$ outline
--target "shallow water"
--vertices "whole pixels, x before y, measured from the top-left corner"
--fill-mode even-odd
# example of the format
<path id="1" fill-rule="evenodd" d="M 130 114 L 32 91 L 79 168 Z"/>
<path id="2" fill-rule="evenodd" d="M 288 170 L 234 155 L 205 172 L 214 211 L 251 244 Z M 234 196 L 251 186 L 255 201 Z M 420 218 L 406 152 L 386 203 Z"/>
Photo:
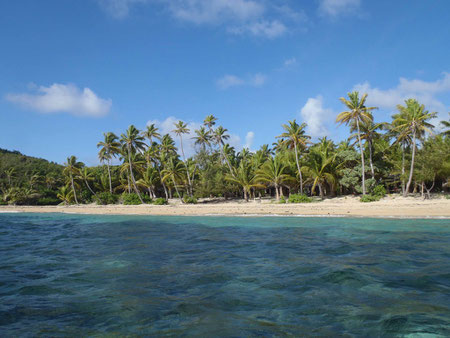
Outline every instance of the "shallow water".
<path id="1" fill-rule="evenodd" d="M 0 336 L 103 336 L 118 335 L 251 336 L 317 335 L 322 336 L 350 335 L 365 336 L 450 336 L 450 220 L 432 220 L 341 218 L 231 217 L 185 217 L 101 216 L 47 214 L 0 214 Z"/>

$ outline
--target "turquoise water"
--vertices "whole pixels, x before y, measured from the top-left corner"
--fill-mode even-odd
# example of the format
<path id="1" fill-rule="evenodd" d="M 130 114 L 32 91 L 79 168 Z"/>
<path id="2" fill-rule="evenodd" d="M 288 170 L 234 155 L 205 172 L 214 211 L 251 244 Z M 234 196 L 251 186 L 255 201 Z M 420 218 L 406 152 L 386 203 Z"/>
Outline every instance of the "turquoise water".
<path id="1" fill-rule="evenodd" d="M 143 335 L 226 336 L 230 337 L 304 335 L 334 336 L 339 335 L 374 336 L 450 336 L 450 220 L 436 220 L 336 218 L 240 217 L 184 217 L 100 216 L 45 214 L 0 214 L 0 336 L 78 336 Z"/>

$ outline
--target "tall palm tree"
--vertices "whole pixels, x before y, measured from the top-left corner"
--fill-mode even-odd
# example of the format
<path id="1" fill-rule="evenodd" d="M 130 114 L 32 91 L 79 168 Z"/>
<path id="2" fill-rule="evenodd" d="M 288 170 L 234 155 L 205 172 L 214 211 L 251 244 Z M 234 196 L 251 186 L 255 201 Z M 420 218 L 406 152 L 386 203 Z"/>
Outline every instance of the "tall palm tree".
<path id="1" fill-rule="evenodd" d="M 180 139 L 180 145 L 183 158 L 183 162 L 186 168 L 187 177 L 188 179 L 189 190 L 189 194 L 191 197 L 193 193 L 192 188 L 191 179 L 189 169 L 186 160 L 183 145 L 183 140 L 182 135 L 184 134 L 188 134 L 190 131 L 188 127 L 187 128 L 187 124 L 180 120 L 176 123 L 174 123 L 175 129 L 171 131 L 174 132 Z"/>
<path id="2" fill-rule="evenodd" d="M 306 123 L 298 124 L 295 119 L 287 122 L 289 123 L 281 125 L 285 131 L 280 135 L 276 138 L 282 138 L 284 144 L 291 148 L 294 148 L 295 152 L 295 156 L 298 173 L 299 177 L 300 187 L 300 193 L 303 194 L 303 181 L 301 169 L 299 162 L 299 152 L 298 154 L 299 147 L 305 148 L 308 142 L 309 136 L 305 134 Z"/>
<path id="3" fill-rule="evenodd" d="M 97 148 L 101 148 L 98 154 L 99 158 L 102 163 L 106 163 L 108 172 L 110 193 L 112 193 L 112 183 L 110 167 L 112 158 L 117 156 L 120 152 L 120 143 L 118 142 L 118 138 L 113 132 L 103 133 L 104 137 L 104 141 L 102 141 L 97 144 Z"/>
<path id="4" fill-rule="evenodd" d="M 375 178 L 375 173 L 373 163 L 373 143 L 375 138 L 380 135 L 377 130 L 387 129 L 388 124 L 384 122 L 379 123 L 375 123 L 372 121 L 367 121 L 360 124 L 361 139 L 366 140 L 369 151 L 369 163 L 371 171 L 372 178 Z M 356 123 L 351 123 L 350 132 L 354 133 L 349 136 L 349 140 L 354 138 L 358 139 L 358 134 L 356 133 L 357 129 Z"/>
<path id="5" fill-rule="evenodd" d="M 215 124 L 217 120 L 217 118 L 212 115 L 208 115 L 204 120 L 204 125 L 209 129 L 207 130 L 212 131 L 212 129 Z"/>
<path id="6" fill-rule="evenodd" d="M 269 186 L 274 187 L 276 195 L 276 200 L 279 201 L 282 187 L 284 183 L 294 179 L 287 172 L 287 166 L 283 164 L 279 155 L 274 157 L 269 157 L 257 173 L 257 179 L 261 182 L 263 182 Z"/>
<path id="7" fill-rule="evenodd" d="M 210 146 L 211 136 L 209 131 L 203 126 L 201 126 L 200 129 L 196 130 L 195 129 L 196 136 L 191 139 L 194 139 L 195 141 L 195 145 L 199 145 L 204 152 L 206 150 L 206 146 Z"/>
<path id="8" fill-rule="evenodd" d="M 131 181 L 135 192 L 138 196 L 142 204 L 144 204 L 144 202 L 137 187 L 135 178 L 133 173 L 132 164 L 132 154 L 134 154 L 145 149 L 144 137 L 140 135 L 139 131 L 134 125 L 130 125 L 128 129 L 125 134 L 121 134 L 121 141 L 124 154 L 128 157 L 128 161 Z"/>
<path id="9" fill-rule="evenodd" d="M 227 164 L 231 175 L 235 174 L 234 173 L 230 162 L 227 156 L 226 156 L 223 148 L 225 143 L 224 141 L 228 139 L 229 139 L 230 135 L 226 134 L 228 130 L 227 129 L 222 127 L 221 125 L 214 130 L 213 136 L 216 142 L 216 143 L 219 147 L 221 154 L 223 158 Z"/>
<path id="10" fill-rule="evenodd" d="M 65 168 L 64 167 L 63 173 L 69 177 L 71 186 L 75 201 L 76 204 L 78 204 L 78 200 L 77 198 L 74 180 L 74 178 L 78 176 L 80 172 L 80 170 L 84 165 L 83 163 L 78 161 L 76 157 L 76 156 L 71 155 L 73 156 L 68 157 L 66 163 L 64 164 Z"/>
<path id="11" fill-rule="evenodd" d="M 416 144 L 417 139 L 422 139 L 425 133 L 425 132 L 432 133 L 431 129 L 435 127 L 427 121 L 433 118 L 438 114 L 434 112 L 430 113 L 425 109 L 425 106 L 414 99 L 409 99 L 405 100 L 405 106 L 399 105 L 396 106 L 400 113 L 396 117 L 394 131 L 398 131 L 400 133 L 400 137 L 404 138 L 408 134 L 412 140 L 412 154 L 409 178 L 404 193 L 404 197 L 408 194 L 410 186 L 412 182 L 416 149 L 417 145 Z"/>
<path id="12" fill-rule="evenodd" d="M 151 124 L 146 126 L 148 127 L 142 133 L 143 136 L 149 140 L 149 145 L 152 145 L 154 139 L 160 140 L 161 136 L 159 132 L 158 131 L 159 129 L 154 125 L 156 124 Z"/>
<path id="13" fill-rule="evenodd" d="M 373 116 L 370 112 L 378 108 L 376 107 L 366 107 L 365 104 L 368 94 L 366 93 L 359 97 L 359 91 L 355 91 L 348 94 L 349 100 L 341 96 L 340 101 L 350 110 L 342 112 L 337 116 L 336 121 L 341 124 L 343 123 L 348 124 L 352 123 L 356 124 L 356 127 L 358 135 L 358 141 L 360 150 L 362 167 L 362 191 L 364 196 L 366 194 L 365 179 L 365 172 L 364 153 L 362 144 L 361 140 L 360 123 L 367 123 L 373 121 Z"/>

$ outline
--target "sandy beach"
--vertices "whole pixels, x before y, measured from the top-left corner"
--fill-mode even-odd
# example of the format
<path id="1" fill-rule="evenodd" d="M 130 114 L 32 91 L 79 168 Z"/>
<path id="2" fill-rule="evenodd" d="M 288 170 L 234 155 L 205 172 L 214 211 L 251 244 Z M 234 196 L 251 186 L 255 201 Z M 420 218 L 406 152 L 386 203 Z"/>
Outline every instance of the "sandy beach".
<path id="1" fill-rule="evenodd" d="M 0 212 L 78 213 L 83 214 L 106 214 L 129 215 L 183 215 L 190 216 L 221 215 L 288 215 L 294 216 L 299 215 L 349 216 L 382 217 L 416 217 L 420 218 L 433 217 L 450 217 L 450 200 L 443 198 L 427 200 L 415 197 L 387 197 L 377 202 L 367 203 L 361 203 L 357 197 L 346 197 L 334 198 L 307 204 L 277 204 L 267 200 L 258 200 L 246 202 L 242 201 L 204 201 L 195 205 L 180 204 L 175 200 L 168 205 L 161 206 L 151 205 L 138 205 L 134 206 L 118 205 L 112 205 L 102 206 L 93 204 L 87 205 L 55 206 L 0 206 Z"/>

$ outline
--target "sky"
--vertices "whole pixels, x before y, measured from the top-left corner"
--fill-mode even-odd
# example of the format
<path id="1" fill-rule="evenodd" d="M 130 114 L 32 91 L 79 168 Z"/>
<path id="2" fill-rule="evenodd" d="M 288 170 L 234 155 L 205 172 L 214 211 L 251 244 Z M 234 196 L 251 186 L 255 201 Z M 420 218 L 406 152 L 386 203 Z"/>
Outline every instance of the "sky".
<path id="1" fill-rule="evenodd" d="M 335 124 L 336 115 L 345 109 L 338 99 L 353 90 L 368 93 L 368 104 L 380 108 L 373 113 L 375 121 L 389 121 L 397 105 L 409 98 L 417 98 L 428 110 L 439 112 L 439 119 L 447 119 L 450 106 L 450 1 L 446 0 L 303 0 L 39 0 L 0 1 L 0 147 L 62 163 L 72 154 L 90 166 L 98 164 L 96 145 L 108 131 L 121 135 L 131 123 L 141 130 L 149 123 L 156 123 L 163 133 L 171 133 L 175 121 L 184 120 L 192 131 L 199 127 L 206 115 L 214 114 L 231 135 L 230 142 L 237 150 L 247 147 L 255 151 L 263 144 L 272 144 L 282 131 L 282 124 L 294 119 L 308 124 L 307 132 L 315 139 L 325 136 L 338 141 L 348 137 L 348 127 Z M 187 134 L 185 142 L 186 153 L 192 154 L 195 150 Z"/>

